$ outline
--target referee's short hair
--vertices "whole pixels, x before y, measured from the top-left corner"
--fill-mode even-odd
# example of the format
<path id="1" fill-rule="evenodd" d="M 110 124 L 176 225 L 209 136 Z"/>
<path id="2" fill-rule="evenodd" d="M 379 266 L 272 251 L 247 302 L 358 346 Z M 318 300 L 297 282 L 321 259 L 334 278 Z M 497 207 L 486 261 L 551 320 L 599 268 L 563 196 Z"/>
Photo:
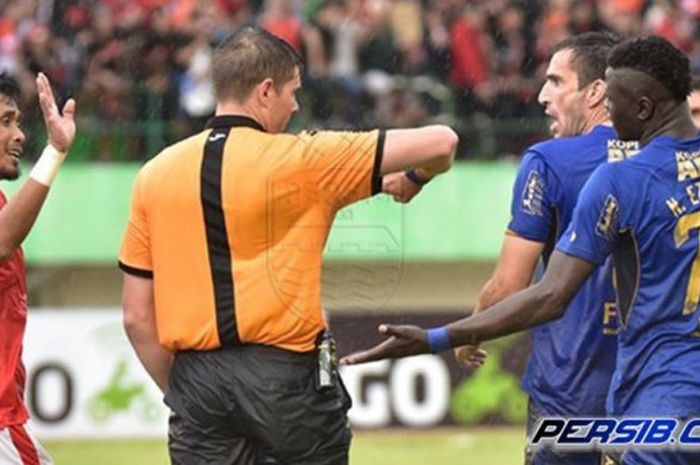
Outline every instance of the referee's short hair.
<path id="1" fill-rule="evenodd" d="M 281 39 L 260 28 L 247 27 L 240 30 L 216 47 L 212 61 L 212 79 L 218 100 L 225 100 L 232 99 L 237 102 L 241 103 L 245 101 L 254 87 L 265 79 L 270 78 L 277 89 L 293 78 L 296 68 L 301 73 L 303 69 L 301 58 L 291 46 Z"/>

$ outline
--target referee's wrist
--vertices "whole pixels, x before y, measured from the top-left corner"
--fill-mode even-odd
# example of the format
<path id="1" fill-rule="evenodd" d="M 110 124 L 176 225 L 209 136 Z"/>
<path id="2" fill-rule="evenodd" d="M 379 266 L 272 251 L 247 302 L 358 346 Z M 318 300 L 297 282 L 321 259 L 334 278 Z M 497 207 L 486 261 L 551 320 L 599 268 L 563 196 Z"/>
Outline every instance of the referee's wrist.
<path id="1" fill-rule="evenodd" d="M 433 328 L 427 330 L 426 335 L 428 346 L 431 353 L 437 353 L 451 349 L 452 347 L 449 337 L 448 330 L 446 326 L 439 327 Z"/>
<path id="2" fill-rule="evenodd" d="M 432 180 L 432 177 L 425 177 L 418 174 L 416 169 L 411 169 L 404 172 L 405 176 L 412 182 L 417 185 L 423 186 Z"/>

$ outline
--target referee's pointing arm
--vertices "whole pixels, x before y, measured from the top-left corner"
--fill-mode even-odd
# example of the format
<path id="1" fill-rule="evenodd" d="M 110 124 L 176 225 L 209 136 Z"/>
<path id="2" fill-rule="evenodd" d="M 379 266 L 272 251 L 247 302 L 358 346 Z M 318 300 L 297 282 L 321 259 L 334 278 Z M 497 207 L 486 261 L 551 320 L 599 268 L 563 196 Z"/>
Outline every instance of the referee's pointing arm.
<path id="1" fill-rule="evenodd" d="M 381 174 L 385 176 L 383 182 L 383 192 L 393 196 L 397 202 L 405 203 L 410 201 L 422 188 L 426 183 L 439 174 L 449 170 L 453 162 L 455 150 L 458 142 L 458 135 L 450 128 L 443 125 L 433 125 L 414 129 L 399 129 L 387 131 L 383 158 L 381 166 Z"/>

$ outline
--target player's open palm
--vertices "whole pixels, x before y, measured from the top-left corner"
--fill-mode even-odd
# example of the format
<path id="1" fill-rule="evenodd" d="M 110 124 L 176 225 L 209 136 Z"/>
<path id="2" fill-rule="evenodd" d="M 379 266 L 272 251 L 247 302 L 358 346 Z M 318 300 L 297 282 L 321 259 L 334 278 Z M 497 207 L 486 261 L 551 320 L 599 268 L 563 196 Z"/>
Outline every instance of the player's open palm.
<path id="1" fill-rule="evenodd" d="M 67 152 L 72 144 L 76 134 L 75 115 L 76 103 L 74 99 L 68 99 L 60 113 L 48 79 L 43 73 L 39 73 L 36 78 L 36 82 L 40 105 L 44 119 L 48 135 L 49 143 L 56 149 L 61 152 Z"/>
<path id="2" fill-rule="evenodd" d="M 428 352 L 428 345 L 426 331 L 417 326 L 407 325 L 391 325 L 383 324 L 379 326 L 379 332 L 390 337 L 381 343 L 369 349 L 351 354 L 342 358 L 340 363 L 344 365 L 348 365 L 364 363 L 377 360 L 399 358 Z"/>

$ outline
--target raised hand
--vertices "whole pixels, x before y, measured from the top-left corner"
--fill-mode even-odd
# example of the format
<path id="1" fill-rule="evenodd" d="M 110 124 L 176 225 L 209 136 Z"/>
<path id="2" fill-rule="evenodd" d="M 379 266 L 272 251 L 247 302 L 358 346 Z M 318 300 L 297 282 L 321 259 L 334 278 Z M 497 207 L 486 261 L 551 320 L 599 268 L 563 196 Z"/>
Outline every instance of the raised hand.
<path id="1" fill-rule="evenodd" d="M 485 362 L 488 354 L 486 350 L 482 349 L 478 346 L 472 345 L 465 345 L 454 349 L 454 357 L 460 367 L 471 371 L 477 369 L 482 366 Z"/>
<path id="2" fill-rule="evenodd" d="M 341 359 L 340 364 L 347 365 L 359 364 L 372 361 L 390 358 L 399 358 L 429 352 L 427 340 L 426 331 L 418 326 L 406 325 L 393 325 L 381 324 L 378 329 L 380 333 L 390 337 L 381 343 L 369 349 L 351 354 Z"/>
<path id="3" fill-rule="evenodd" d="M 74 120 L 76 104 L 75 100 L 71 98 L 65 104 L 61 112 L 59 112 L 50 84 L 47 77 L 43 73 L 39 73 L 36 78 L 36 82 L 40 105 L 44 119 L 48 135 L 49 143 L 56 149 L 61 152 L 66 153 L 72 144 L 75 137 L 76 129 L 75 120 Z"/>
<path id="4" fill-rule="evenodd" d="M 400 172 L 401 173 L 393 173 L 383 177 L 383 186 L 382 191 L 387 194 L 391 195 L 396 202 L 401 203 L 408 203 L 421 191 L 422 186 L 415 183 L 408 179 L 404 173 Z"/>

